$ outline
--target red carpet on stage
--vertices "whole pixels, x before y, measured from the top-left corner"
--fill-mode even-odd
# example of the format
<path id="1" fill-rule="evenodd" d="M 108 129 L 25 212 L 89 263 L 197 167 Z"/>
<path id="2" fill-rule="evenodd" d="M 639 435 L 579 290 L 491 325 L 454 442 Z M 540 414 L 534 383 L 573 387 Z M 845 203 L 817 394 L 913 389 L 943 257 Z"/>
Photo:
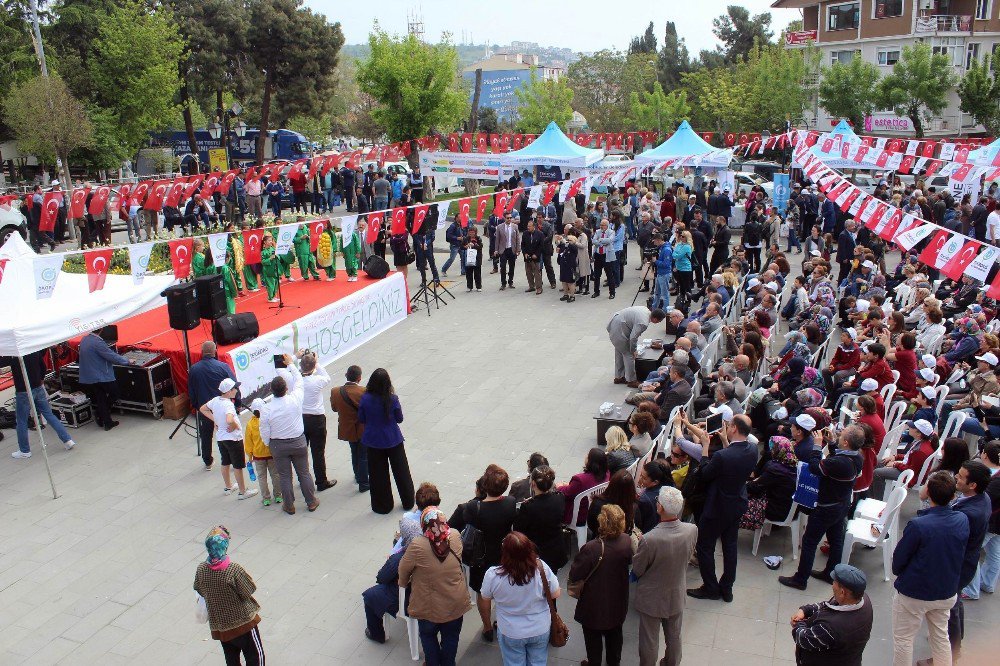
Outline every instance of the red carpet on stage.
<path id="1" fill-rule="evenodd" d="M 347 274 L 341 271 L 335 281 L 328 282 L 323 279 L 304 281 L 297 277 L 291 282 L 281 281 L 281 292 L 285 307 L 278 310 L 277 303 L 268 303 L 266 292 L 262 287 L 258 292 L 237 298 L 236 309 L 238 313 L 253 312 L 257 317 L 261 334 L 272 331 L 376 282 L 360 272 L 358 282 L 347 282 Z M 166 305 L 159 308 L 119 322 L 118 350 L 135 347 L 164 354 L 169 358 L 176 391 L 181 393 L 186 391 L 187 375 L 182 332 L 170 328 Z M 192 364 L 200 359 L 200 347 L 203 342 L 212 339 L 211 321 L 203 320 L 199 327 L 188 332 Z M 228 351 L 240 345 L 220 346 L 220 359 L 229 362 Z"/>

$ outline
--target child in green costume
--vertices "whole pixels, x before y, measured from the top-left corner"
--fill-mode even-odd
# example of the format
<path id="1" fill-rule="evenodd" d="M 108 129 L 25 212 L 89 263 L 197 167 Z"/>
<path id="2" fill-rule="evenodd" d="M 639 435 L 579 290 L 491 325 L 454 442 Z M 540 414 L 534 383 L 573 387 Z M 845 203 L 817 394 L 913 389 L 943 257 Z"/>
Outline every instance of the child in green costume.
<path id="1" fill-rule="evenodd" d="M 275 256 L 275 238 L 270 234 L 264 234 L 261 254 L 262 260 L 262 265 L 261 280 L 266 290 L 268 298 L 268 302 L 278 302 L 277 294 L 279 276 L 281 269 L 281 259 Z"/>
<path id="2" fill-rule="evenodd" d="M 336 253 L 341 251 L 339 233 L 332 226 L 328 219 L 325 228 L 319 239 L 316 255 L 317 264 L 325 270 L 326 274 L 326 281 L 333 281 L 336 277 Z"/>
<path id="3" fill-rule="evenodd" d="M 285 279 L 292 281 L 294 280 L 291 275 L 291 267 L 295 261 L 294 246 L 284 255 L 278 257 L 279 274 L 280 273 L 284 275 Z M 280 230 L 278 226 L 275 226 L 270 229 L 272 237 L 276 244 Z"/>
<path id="4" fill-rule="evenodd" d="M 362 250 L 360 234 L 356 228 L 352 233 L 350 242 L 342 245 L 342 251 L 344 258 L 345 268 L 348 275 L 348 282 L 354 282 L 358 280 L 357 276 Z"/>
<path id="5" fill-rule="evenodd" d="M 319 275 L 316 269 L 316 260 L 311 251 L 310 244 L 310 233 L 307 225 L 300 225 L 294 236 L 293 241 L 295 254 L 297 258 L 299 269 L 303 280 L 309 280 L 311 277 L 319 281 Z"/>
<path id="6" fill-rule="evenodd" d="M 234 277 L 235 273 L 229 266 L 231 258 L 227 251 L 226 261 L 222 268 L 222 272 L 224 280 L 224 284 L 227 307 L 227 312 L 231 315 L 236 313 L 236 303 L 237 285 Z"/>
<path id="7" fill-rule="evenodd" d="M 193 277 L 200 277 L 218 272 L 213 265 L 211 260 L 207 257 L 205 243 L 201 238 L 195 238 L 193 242 L 193 255 L 191 265 L 191 270 Z"/>

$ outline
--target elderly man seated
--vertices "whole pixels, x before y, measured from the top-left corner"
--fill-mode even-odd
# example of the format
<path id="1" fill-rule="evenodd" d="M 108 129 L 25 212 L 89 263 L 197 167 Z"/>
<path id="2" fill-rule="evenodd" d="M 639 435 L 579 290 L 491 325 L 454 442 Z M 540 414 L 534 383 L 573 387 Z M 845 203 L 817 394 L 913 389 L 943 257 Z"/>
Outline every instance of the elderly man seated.
<path id="1" fill-rule="evenodd" d="M 629 395 L 624 402 L 628 404 L 637 405 L 648 400 L 653 401 L 662 388 L 670 383 L 670 370 L 676 367 L 683 371 L 684 377 L 689 384 L 693 383 L 696 370 L 691 367 L 692 359 L 688 351 L 678 348 L 671 355 L 664 358 L 661 366 L 648 374 L 639 386 L 639 390 Z M 678 342 L 690 344 L 687 339 L 681 338 Z"/>
<path id="2" fill-rule="evenodd" d="M 695 399 L 693 405 L 697 418 L 706 419 L 711 414 L 718 413 L 718 408 L 722 406 L 727 406 L 733 414 L 738 414 L 743 413 L 742 403 L 736 398 L 736 393 L 734 384 L 729 381 L 720 381 L 715 386 L 712 392 L 714 399 L 707 397 L 700 397 Z"/>

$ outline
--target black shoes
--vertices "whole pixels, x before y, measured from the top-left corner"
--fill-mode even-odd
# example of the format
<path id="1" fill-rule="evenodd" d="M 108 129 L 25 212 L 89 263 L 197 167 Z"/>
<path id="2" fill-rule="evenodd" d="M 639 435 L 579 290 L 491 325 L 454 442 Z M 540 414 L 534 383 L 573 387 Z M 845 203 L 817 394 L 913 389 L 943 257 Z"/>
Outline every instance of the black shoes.
<path id="1" fill-rule="evenodd" d="M 807 583 L 798 581 L 792 576 L 778 576 L 778 582 L 784 586 L 803 591 L 807 589 Z"/>
<path id="2" fill-rule="evenodd" d="M 317 491 L 321 491 L 320 492 L 333 487 L 337 484 L 337 480 L 336 479 L 330 480 L 318 483 L 316 484 Z"/>
<path id="3" fill-rule="evenodd" d="M 386 637 L 378 638 L 374 637 L 368 628 L 366 628 L 364 633 L 367 638 L 372 641 L 383 645 L 386 641 Z"/>
<path id="4" fill-rule="evenodd" d="M 832 585 L 833 583 L 833 579 L 827 571 L 823 570 L 813 570 L 809 573 L 811 577 L 824 582 L 827 584 Z"/>
<path id="5" fill-rule="evenodd" d="M 721 594 L 715 593 L 717 594 L 710 593 L 703 584 L 701 587 L 687 590 L 687 595 L 692 598 L 708 600 L 718 600 L 722 598 Z"/>
<path id="6" fill-rule="evenodd" d="M 109 431 L 115 427 L 119 425 L 119 422 L 113 420 L 108 423 L 104 425 L 104 427 L 105 431 Z"/>

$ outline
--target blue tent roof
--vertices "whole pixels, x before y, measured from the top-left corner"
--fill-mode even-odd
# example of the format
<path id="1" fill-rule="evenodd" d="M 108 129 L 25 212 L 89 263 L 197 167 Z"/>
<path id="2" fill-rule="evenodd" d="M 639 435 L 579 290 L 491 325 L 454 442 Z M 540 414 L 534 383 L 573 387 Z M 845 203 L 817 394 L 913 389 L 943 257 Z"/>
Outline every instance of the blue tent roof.
<path id="1" fill-rule="evenodd" d="M 709 153 L 720 150 L 705 141 L 691 128 L 687 120 L 681 122 L 675 133 L 657 147 L 636 156 L 636 160 L 641 163 L 654 163 L 661 162 L 671 159 L 682 158 Z M 732 158 L 731 152 L 725 151 L 726 155 L 721 155 L 720 166 L 726 166 Z"/>
<path id="2" fill-rule="evenodd" d="M 585 148 L 571 141 L 560 129 L 555 122 L 550 122 L 543 133 L 527 146 L 517 151 L 501 154 L 501 165 L 544 165 L 582 167 L 588 166 L 601 160 L 604 155 L 603 150 Z"/>
<path id="3" fill-rule="evenodd" d="M 969 153 L 968 161 L 979 166 L 994 166 L 1000 153 L 1000 137 L 991 143 L 981 147 Z"/>

